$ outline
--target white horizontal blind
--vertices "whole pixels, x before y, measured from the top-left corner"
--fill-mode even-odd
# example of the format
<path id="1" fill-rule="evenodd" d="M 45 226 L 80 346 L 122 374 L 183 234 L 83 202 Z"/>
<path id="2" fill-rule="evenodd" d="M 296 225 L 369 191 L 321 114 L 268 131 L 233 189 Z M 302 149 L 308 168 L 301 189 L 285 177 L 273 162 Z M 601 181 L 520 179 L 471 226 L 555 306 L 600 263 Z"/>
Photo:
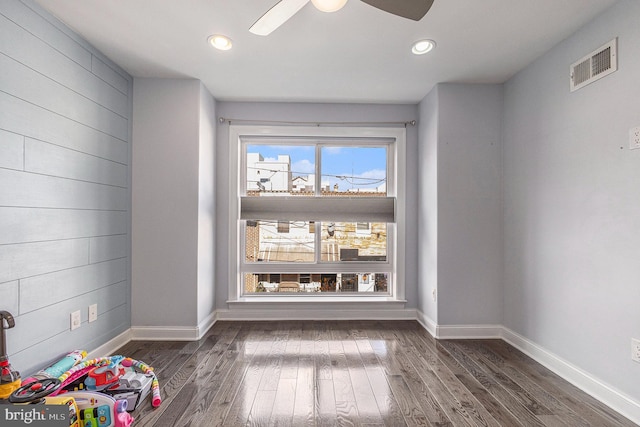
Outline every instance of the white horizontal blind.
<path id="1" fill-rule="evenodd" d="M 396 219 L 396 197 L 241 197 L 240 220 L 279 220 L 296 221 L 300 220 L 323 221 L 378 222 L 394 223 Z"/>

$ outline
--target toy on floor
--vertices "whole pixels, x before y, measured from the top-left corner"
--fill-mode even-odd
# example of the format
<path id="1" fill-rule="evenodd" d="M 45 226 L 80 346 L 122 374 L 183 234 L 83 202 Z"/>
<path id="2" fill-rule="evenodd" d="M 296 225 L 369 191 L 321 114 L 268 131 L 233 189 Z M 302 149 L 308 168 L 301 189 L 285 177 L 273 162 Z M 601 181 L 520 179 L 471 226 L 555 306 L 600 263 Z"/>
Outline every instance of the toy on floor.
<path id="1" fill-rule="evenodd" d="M 57 396 L 53 397 L 49 396 L 45 398 L 46 404 L 59 405 L 63 405 L 67 406 L 68 410 L 68 419 L 70 427 L 83 427 L 82 421 L 79 417 L 79 410 L 75 400 L 73 397 Z"/>
<path id="2" fill-rule="evenodd" d="M 143 362 L 135 360 L 130 358 L 125 358 L 122 363 L 125 366 L 130 366 L 136 368 L 140 370 L 144 373 L 152 376 L 151 390 L 152 392 L 152 405 L 155 409 L 160 406 L 162 402 L 159 387 L 159 383 L 155 374 L 153 371 L 153 368 L 147 365 Z"/>
<path id="3" fill-rule="evenodd" d="M 78 408 L 79 419 L 84 427 L 129 427 L 134 421 L 133 417 L 126 411 L 127 407 L 127 400 L 117 400 L 112 397 L 99 392 L 83 391 L 71 391 L 57 397 L 66 399 L 73 398 Z"/>
<path id="4" fill-rule="evenodd" d="M 85 360 L 81 362 L 57 378 L 62 382 L 63 388 L 80 389 L 84 387 L 105 393 L 117 398 L 126 399 L 129 403 L 129 411 L 134 411 L 151 391 L 152 397 L 152 404 L 154 408 L 160 406 L 161 399 L 158 380 L 152 368 L 140 361 L 120 356 L 112 356 Z M 136 370 L 141 371 L 143 376 L 135 376 Z M 65 390 L 59 390 L 52 395 L 62 394 Z M 89 376 L 84 382 L 80 381 L 84 376 Z M 128 372 L 124 372 L 123 368 L 129 368 Z"/>
<path id="5" fill-rule="evenodd" d="M 33 381 L 18 388 L 12 392 L 8 399 L 10 403 L 41 403 L 45 397 L 59 390 L 62 384 L 60 380 L 53 378 L 42 379 Z"/>
<path id="6" fill-rule="evenodd" d="M 87 352 L 84 350 L 75 350 L 64 357 L 54 364 L 38 372 L 32 376 L 22 381 L 23 386 L 24 385 L 40 379 L 51 378 L 57 378 L 77 364 L 87 356 Z"/>
<path id="7" fill-rule="evenodd" d="M 20 387 L 21 383 L 19 372 L 12 369 L 10 362 L 9 364 L 8 355 L 6 349 L 6 343 L 5 330 L 15 327 L 15 321 L 12 315 L 6 311 L 0 311 L 0 330 L 1 328 L 0 338 L 0 400 L 8 398 L 14 391 Z"/>
<path id="8" fill-rule="evenodd" d="M 95 367 L 88 371 L 84 384 L 87 390 L 96 391 L 100 391 L 110 387 L 118 383 L 120 378 L 125 374 L 124 368 L 118 366 L 106 365 L 104 366 Z"/>
<path id="9" fill-rule="evenodd" d="M 114 356 L 110 357 L 104 357 L 84 360 L 62 374 L 57 378 L 63 383 L 63 387 L 66 387 L 85 376 L 91 371 L 97 367 L 107 366 L 111 368 L 115 368 L 123 358 L 122 356 Z"/>
<path id="10" fill-rule="evenodd" d="M 129 371 L 120 377 L 118 382 L 115 384 L 102 390 L 101 392 L 109 395 L 118 400 L 127 400 L 128 403 L 127 408 L 128 411 L 133 411 L 144 401 L 151 391 L 154 376 L 150 374 L 144 374 L 133 371 Z"/>
<path id="11" fill-rule="evenodd" d="M 67 392 L 60 396 L 49 396 L 61 389 L 62 382 L 55 378 L 47 378 L 34 381 L 18 388 L 9 396 L 9 403 L 40 403 L 66 405 L 69 409 L 69 425 L 75 427 L 130 427 L 134 420 L 127 410 L 127 400 L 117 400 L 110 396 L 96 392 Z"/>

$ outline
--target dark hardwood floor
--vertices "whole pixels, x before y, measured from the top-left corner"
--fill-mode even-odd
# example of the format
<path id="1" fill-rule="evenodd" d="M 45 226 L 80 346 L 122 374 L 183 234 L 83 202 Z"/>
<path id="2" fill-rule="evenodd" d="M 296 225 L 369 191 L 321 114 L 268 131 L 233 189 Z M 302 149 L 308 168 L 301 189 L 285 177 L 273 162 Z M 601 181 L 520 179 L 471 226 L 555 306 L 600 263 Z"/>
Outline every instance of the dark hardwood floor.
<path id="1" fill-rule="evenodd" d="M 154 367 L 160 382 L 163 404 L 155 410 L 147 400 L 134 412 L 135 426 L 394 426 L 633 426 L 637 425 L 573 386 L 501 340 L 435 340 L 415 321 L 268 321 L 262 322 L 217 322 L 199 342 L 131 342 L 120 349 L 119 353 L 145 362 Z"/>

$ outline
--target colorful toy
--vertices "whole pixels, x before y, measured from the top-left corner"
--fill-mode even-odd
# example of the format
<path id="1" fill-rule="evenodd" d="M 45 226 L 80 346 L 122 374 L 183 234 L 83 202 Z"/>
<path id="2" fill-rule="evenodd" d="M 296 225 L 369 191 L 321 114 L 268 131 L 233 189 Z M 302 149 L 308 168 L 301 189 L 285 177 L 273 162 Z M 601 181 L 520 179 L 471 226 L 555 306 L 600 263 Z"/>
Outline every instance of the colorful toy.
<path id="1" fill-rule="evenodd" d="M 62 383 L 63 388 L 69 387 L 94 369 L 104 367 L 109 367 L 109 369 L 118 369 L 118 365 L 122 365 L 125 368 L 137 369 L 151 378 L 150 386 L 152 395 L 152 407 L 159 407 L 162 402 L 159 387 L 159 383 L 152 368 L 144 363 L 130 358 L 123 358 L 123 356 L 112 356 L 85 360 L 81 362 L 63 374 L 58 378 Z M 147 385 L 147 381 L 138 378 L 139 385 L 127 390 L 136 395 L 136 400 L 133 406 L 134 410 L 146 396 L 149 393 L 145 389 Z M 61 389 L 53 393 L 54 396 L 65 392 Z M 131 395 L 126 395 L 126 399 L 132 399 Z M 89 386 L 85 380 L 85 385 Z M 121 391 L 125 389 L 118 389 Z"/>
<path id="2" fill-rule="evenodd" d="M 54 364 L 38 372 L 32 376 L 22 381 L 23 386 L 24 385 L 40 379 L 51 378 L 57 378 L 77 364 L 85 358 L 88 353 L 84 350 L 75 350 Z"/>
<path id="3" fill-rule="evenodd" d="M 68 418 L 70 427 L 83 427 L 82 422 L 79 417 L 79 410 L 76 403 L 75 399 L 73 397 L 61 396 L 48 396 L 44 399 L 46 404 L 59 405 L 67 405 L 69 412 Z"/>
<path id="4" fill-rule="evenodd" d="M 94 367 L 87 374 L 87 379 L 83 382 L 87 390 L 99 391 L 118 383 L 121 376 L 125 374 L 125 369 L 117 366 L 105 365 L 106 366 Z"/>
<path id="5" fill-rule="evenodd" d="M 98 392 L 80 391 L 75 392 L 67 392 L 62 397 L 67 399 L 72 398 L 74 399 L 78 409 L 79 418 L 83 427 L 128 427 L 133 423 L 134 419 L 130 414 L 126 412 L 127 404 L 127 400 L 116 400 L 110 396 Z"/>
<path id="6" fill-rule="evenodd" d="M 62 382 L 63 387 L 66 387 L 85 375 L 90 371 L 96 367 L 105 366 L 109 366 L 114 367 L 118 365 L 123 358 L 122 356 L 114 356 L 110 357 L 104 357 L 85 360 L 79 363 L 69 370 L 57 378 Z M 55 394 L 54 395 L 59 394 L 59 391 Z"/>
<path id="7" fill-rule="evenodd" d="M 118 383 L 100 391 L 113 397 L 117 400 L 127 400 L 127 411 L 134 411 L 149 394 L 151 391 L 152 384 L 154 377 L 152 374 L 143 374 L 133 371 L 129 371 L 120 377 Z"/>
<path id="8" fill-rule="evenodd" d="M 0 311 L 0 327 L 1 331 L 0 336 L 0 399 L 7 399 L 15 390 L 19 388 L 21 384 L 20 375 L 18 371 L 14 371 L 9 363 L 8 356 L 6 349 L 6 344 L 5 329 L 9 329 L 15 327 L 15 322 L 13 317 L 8 311 Z"/>
<path id="9" fill-rule="evenodd" d="M 155 374 L 153 371 L 153 368 L 140 361 L 135 360 L 130 358 L 127 358 L 122 361 L 123 366 L 132 366 L 142 371 L 143 373 L 152 375 L 152 383 L 151 387 L 152 391 L 152 406 L 155 408 L 160 406 L 162 402 L 159 387 L 159 383 Z"/>
<path id="10" fill-rule="evenodd" d="M 14 403 L 36 403 L 44 398 L 60 389 L 61 385 L 61 381 L 54 378 L 43 379 L 37 380 L 22 386 L 13 391 L 9 397 L 9 402 Z"/>

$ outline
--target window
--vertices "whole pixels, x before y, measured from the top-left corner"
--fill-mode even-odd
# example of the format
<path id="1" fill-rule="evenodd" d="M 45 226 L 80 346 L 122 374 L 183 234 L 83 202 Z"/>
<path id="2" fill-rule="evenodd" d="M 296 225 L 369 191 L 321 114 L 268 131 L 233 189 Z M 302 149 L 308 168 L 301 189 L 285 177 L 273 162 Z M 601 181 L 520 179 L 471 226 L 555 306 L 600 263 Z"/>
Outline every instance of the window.
<path id="1" fill-rule="evenodd" d="M 247 126 L 231 126 L 230 133 L 231 152 L 238 155 L 233 160 L 238 166 L 238 172 L 231 180 L 231 197 L 237 201 L 230 203 L 232 250 L 238 256 L 229 264 L 236 273 L 237 283 L 230 284 L 230 299 L 270 295 L 298 297 L 319 295 L 348 296 L 381 296 L 398 299 L 403 297 L 404 291 L 399 279 L 403 273 L 397 261 L 403 247 L 397 241 L 404 236 L 404 227 L 396 220 L 404 211 L 403 195 L 405 182 L 397 173 L 399 152 L 404 153 L 404 129 Z"/>

